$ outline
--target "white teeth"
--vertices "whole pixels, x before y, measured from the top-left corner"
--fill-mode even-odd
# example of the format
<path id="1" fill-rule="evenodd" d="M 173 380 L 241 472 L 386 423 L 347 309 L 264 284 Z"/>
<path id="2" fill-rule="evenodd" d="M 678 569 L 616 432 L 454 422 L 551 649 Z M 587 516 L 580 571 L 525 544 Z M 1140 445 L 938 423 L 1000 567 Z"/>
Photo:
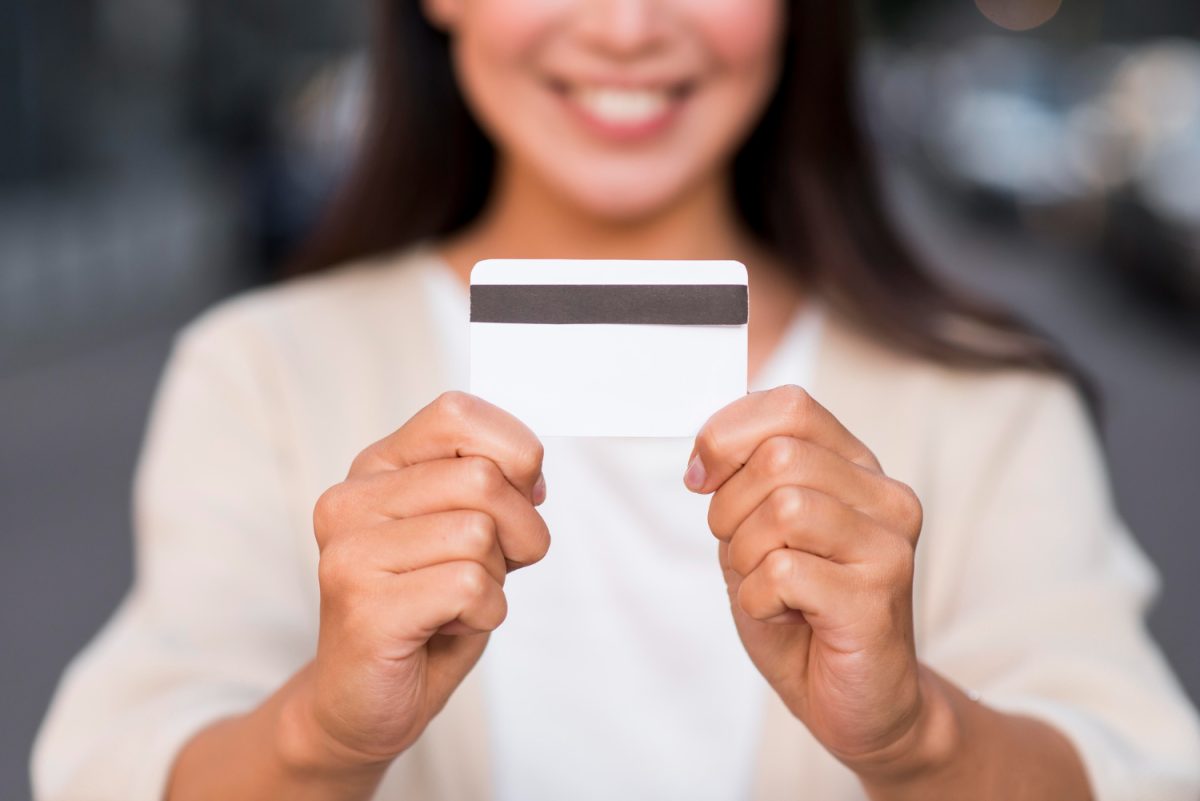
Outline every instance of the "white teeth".
<path id="1" fill-rule="evenodd" d="M 668 94 L 663 91 L 607 88 L 581 88 L 572 92 L 573 99 L 591 115 L 606 123 L 621 125 L 633 125 L 650 121 L 663 113 L 670 102 Z"/>

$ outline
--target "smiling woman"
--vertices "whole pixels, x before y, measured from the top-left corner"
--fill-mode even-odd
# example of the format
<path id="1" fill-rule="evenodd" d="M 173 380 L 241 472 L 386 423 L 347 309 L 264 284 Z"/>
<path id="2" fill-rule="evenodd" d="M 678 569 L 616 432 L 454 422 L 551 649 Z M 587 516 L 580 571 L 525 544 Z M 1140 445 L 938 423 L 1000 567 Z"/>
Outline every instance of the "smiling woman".
<path id="1" fill-rule="evenodd" d="M 777 81 L 783 8 L 778 2 L 720 2 L 689 4 L 682 13 L 676 4 L 636 3 L 596 3 L 581 12 L 556 4 L 485 3 L 465 13 L 453 2 L 430 3 L 440 26 L 453 28 L 456 77 L 476 117 L 492 143 L 550 185 L 558 195 L 590 211 L 612 219 L 633 220 L 660 210 L 690 187 L 712 181 L 722 170 L 722 162 L 760 115 Z"/>
<path id="2" fill-rule="evenodd" d="M 952 364 L 1070 369 L 1061 355 L 1002 311 L 934 282 L 909 251 L 884 208 L 866 138 L 854 109 L 855 13 L 852 5 L 722 1 L 710 3 L 619 2 L 548 4 L 480 3 L 447 35 L 447 27 L 462 13 L 459 2 L 428 2 L 428 18 L 418 3 L 378 3 L 372 93 L 375 107 L 356 168 L 318 230 L 292 265 L 293 274 L 313 271 L 436 237 L 447 237 L 490 225 L 504 231 L 511 223 L 507 208 L 537 204 L 536 212 L 512 216 L 544 221 L 536 235 L 523 230 L 510 255 L 559 257 L 562 243 L 579 241 L 563 202 L 620 230 L 616 248 L 591 254 L 652 257 L 639 233 L 693 218 L 691 208 L 720 204 L 723 230 L 732 224 L 793 277 L 818 292 L 857 324 L 904 349 Z M 699 243 L 715 239 L 711 225 L 686 232 Z M 544 228 L 560 225 L 561 235 L 551 241 Z M 480 259 L 499 254 L 475 250 Z M 685 256 L 672 249 L 663 258 Z"/>
<path id="3" fill-rule="evenodd" d="M 39 799 L 162 799 L 767 799 L 1192 800 L 1200 786 L 1200 736 L 1195 715 L 1141 622 L 1156 577 L 1114 511 L 1095 434 L 1053 351 L 998 312 L 956 296 L 930 278 L 902 245 L 882 205 L 853 101 L 853 3 L 744 0 L 388 0 L 380 5 L 371 127 L 358 166 L 296 269 L 316 274 L 223 304 L 183 332 L 163 381 L 136 482 L 138 583 L 113 620 L 67 673 L 40 737 L 33 764 Z M 720 408 L 687 440 L 541 438 L 510 411 L 464 393 L 467 275 L 484 258 L 738 260 L 750 279 L 721 305 L 723 322 L 748 320 L 750 392 Z M 476 312 L 511 321 L 513 294 L 491 289 Z M 533 347 L 504 354 L 560 381 Z M 622 315 L 648 312 L 621 295 Z"/>

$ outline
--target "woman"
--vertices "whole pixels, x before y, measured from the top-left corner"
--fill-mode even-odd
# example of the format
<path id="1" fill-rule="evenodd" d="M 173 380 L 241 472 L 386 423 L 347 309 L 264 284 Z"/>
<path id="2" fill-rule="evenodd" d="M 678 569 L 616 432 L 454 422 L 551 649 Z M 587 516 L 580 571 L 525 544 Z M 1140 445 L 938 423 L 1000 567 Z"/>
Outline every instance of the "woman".
<path id="1" fill-rule="evenodd" d="M 1155 577 L 1114 514 L 1094 436 L 1052 353 L 1002 316 L 949 294 L 908 258 L 883 213 L 851 104 L 851 6 L 738 0 L 427 0 L 422 6 L 391 0 L 381 6 L 373 122 L 359 167 L 303 262 L 306 269 L 359 262 L 233 301 L 193 324 L 178 341 L 150 427 L 137 482 L 138 582 L 112 622 L 69 670 L 41 734 L 33 765 L 40 799 L 443 798 L 1187 799 L 1200 789 L 1200 742 L 1193 713 L 1141 623 Z M 752 393 L 715 413 L 693 442 L 541 441 L 510 414 L 462 392 L 465 276 L 482 257 L 738 258 L 750 267 Z"/>

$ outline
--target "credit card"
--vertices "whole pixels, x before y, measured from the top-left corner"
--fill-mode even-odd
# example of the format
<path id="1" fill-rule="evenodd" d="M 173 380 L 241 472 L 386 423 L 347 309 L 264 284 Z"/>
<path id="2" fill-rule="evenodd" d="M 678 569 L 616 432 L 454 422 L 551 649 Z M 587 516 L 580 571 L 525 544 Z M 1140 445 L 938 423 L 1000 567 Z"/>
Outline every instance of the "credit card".
<path id="1" fill-rule="evenodd" d="M 587 260 L 541 260 L 500 259 L 477 262 L 471 276 L 470 391 L 515 415 L 540 436 L 693 437 L 710 415 L 747 392 L 748 285 L 745 266 L 734 261 Z"/>

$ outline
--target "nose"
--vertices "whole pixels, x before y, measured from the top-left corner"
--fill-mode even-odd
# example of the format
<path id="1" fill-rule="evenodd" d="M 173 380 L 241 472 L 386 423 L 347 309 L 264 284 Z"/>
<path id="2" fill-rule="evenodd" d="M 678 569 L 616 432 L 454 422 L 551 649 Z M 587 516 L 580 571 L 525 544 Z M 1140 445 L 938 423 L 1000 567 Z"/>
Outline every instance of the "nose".
<path id="1" fill-rule="evenodd" d="M 638 55 L 653 49 L 663 41 L 663 0 L 586 0 L 578 32 L 589 43 L 611 55 L 622 57 Z"/>

